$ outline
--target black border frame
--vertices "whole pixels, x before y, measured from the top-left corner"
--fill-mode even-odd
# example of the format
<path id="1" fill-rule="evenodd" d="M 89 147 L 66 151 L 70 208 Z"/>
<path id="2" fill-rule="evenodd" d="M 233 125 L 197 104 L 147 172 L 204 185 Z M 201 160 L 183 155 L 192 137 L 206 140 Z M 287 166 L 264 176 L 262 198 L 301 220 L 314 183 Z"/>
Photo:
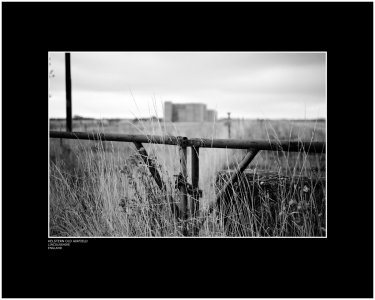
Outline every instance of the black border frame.
<path id="1" fill-rule="evenodd" d="M 356 3 L 226 2 L 157 3 L 153 2 L 105 3 L 18 3 L 2 2 L 3 64 L 2 91 L 2 163 L 2 247 L 3 297 L 174 297 L 178 298 L 197 297 L 302 297 L 373 297 L 373 63 L 373 2 Z M 316 51 L 328 51 L 328 128 L 327 165 L 329 225 L 328 239 L 90 239 L 89 243 L 65 248 L 61 251 L 48 251 L 46 243 L 46 176 L 47 136 L 47 106 L 40 98 L 44 89 L 41 77 L 41 61 L 46 59 L 47 51 L 98 51 Z"/>

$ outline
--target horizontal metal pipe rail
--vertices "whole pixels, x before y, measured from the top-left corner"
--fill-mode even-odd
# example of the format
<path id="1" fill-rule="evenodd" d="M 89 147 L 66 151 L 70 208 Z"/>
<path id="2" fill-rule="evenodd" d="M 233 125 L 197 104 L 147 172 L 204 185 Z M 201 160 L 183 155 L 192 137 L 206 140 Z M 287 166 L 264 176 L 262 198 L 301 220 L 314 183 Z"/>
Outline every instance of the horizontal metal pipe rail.
<path id="1" fill-rule="evenodd" d="M 73 132 L 50 131 L 50 137 L 53 138 L 78 139 L 85 140 L 95 140 L 121 142 L 128 142 L 149 143 L 171 145 L 180 145 L 182 141 L 185 147 L 216 148 L 241 149 L 251 149 L 276 151 L 280 150 L 296 152 L 303 151 L 307 153 L 321 153 L 325 152 L 325 143 L 323 142 L 284 141 L 280 142 L 273 141 L 253 140 L 225 139 L 211 139 L 191 138 L 182 140 L 182 137 L 170 136 L 141 135 L 121 134 Z"/>

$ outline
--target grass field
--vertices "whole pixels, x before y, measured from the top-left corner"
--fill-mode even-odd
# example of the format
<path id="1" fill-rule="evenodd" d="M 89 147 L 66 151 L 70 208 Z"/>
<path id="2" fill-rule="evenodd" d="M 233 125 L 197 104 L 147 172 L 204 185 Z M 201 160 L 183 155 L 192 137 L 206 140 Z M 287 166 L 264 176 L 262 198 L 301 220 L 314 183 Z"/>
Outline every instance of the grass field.
<path id="1" fill-rule="evenodd" d="M 90 141 L 50 139 L 50 175 L 49 192 L 50 236 L 168 236 L 172 237 L 181 236 L 181 223 L 174 218 L 167 200 L 171 198 L 179 205 L 179 194 L 175 186 L 175 176 L 180 173 L 178 147 L 166 145 L 144 144 L 145 149 L 155 161 L 167 188 L 166 192 L 160 191 L 132 143 L 108 142 L 103 143 Z M 202 224 L 198 236 L 326 236 L 325 184 L 326 154 L 309 155 L 302 153 L 261 151 L 248 167 L 247 174 L 274 174 L 269 178 L 246 180 L 244 175 L 237 186 L 233 187 L 229 202 L 236 204 L 197 220 Z M 155 121 L 142 121 L 120 120 L 111 122 L 74 121 L 73 131 L 92 131 L 108 133 L 118 133 L 186 136 L 190 138 L 228 138 L 228 130 L 224 120 L 214 123 L 166 123 Z M 277 120 L 273 121 L 251 120 L 232 120 L 231 129 L 231 138 L 277 141 L 326 141 L 325 122 Z M 200 170 L 199 187 L 202 191 L 201 206 L 203 212 L 216 198 L 217 192 L 226 177 L 218 177 L 218 172 L 233 170 L 242 159 L 247 151 L 224 149 L 205 149 L 200 149 Z M 65 130 L 63 121 L 50 120 L 50 130 Z M 224 226 L 223 211 L 227 212 L 231 221 Z M 188 175 L 191 173 L 190 148 L 188 148 Z M 317 186 L 315 182 L 324 182 Z"/>

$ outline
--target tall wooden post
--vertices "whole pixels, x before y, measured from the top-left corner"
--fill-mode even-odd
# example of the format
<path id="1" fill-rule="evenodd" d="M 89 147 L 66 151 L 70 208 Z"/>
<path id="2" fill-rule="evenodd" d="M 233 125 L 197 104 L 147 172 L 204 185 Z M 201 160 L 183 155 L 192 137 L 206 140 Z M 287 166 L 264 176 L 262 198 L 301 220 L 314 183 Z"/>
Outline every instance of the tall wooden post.
<path id="1" fill-rule="evenodd" d="M 65 70 L 66 88 L 66 131 L 68 132 L 72 132 L 72 101 L 71 80 L 71 68 L 70 57 L 70 53 L 65 53 L 65 66 L 66 72 Z"/>

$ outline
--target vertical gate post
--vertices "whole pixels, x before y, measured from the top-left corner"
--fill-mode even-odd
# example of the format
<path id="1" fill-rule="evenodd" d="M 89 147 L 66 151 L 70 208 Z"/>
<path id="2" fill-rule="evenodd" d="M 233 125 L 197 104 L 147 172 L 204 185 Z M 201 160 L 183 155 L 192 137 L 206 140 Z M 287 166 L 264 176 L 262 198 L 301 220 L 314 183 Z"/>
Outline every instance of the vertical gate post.
<path id="1" fill-rule="evenodd" d="M 180 197 L 181 201 L 180 205 L 181 209 L 181 213 L 183 222 L 183 235 L 186 236 L 187 234 L 187 223 L 188 213 L 187 208 L 188 210 L 187 199 L 187 188 L 186 184 L 187 178 L 187 148 L 186 144 L 187 142 L 187 138 L 185 137 L 178 137 L 179 152 L 180 160 L 180 172 L 182 176 L 182 180 L 183 184 L 180 185 Z"/>
<path id="2" fill-rule="evenodd" d="M 67 132 L 72 132 L 72 100 L 71 79 L 71 68 L 70 57 L 70 53 L 65 53 L 65 69 L 66 89 L 66 128 Z"/>
<path id="3" fill-rule="evenodd" d="M 191 205 L 191 213 L 192 217 L 194 220 L 193 233 L 194 235 L 198 235 L 199 228 L 196 225 L 197 223 L 195 219 L 199 214 L 199 147 L 194 147 L 194 145 L 191 149 L 192 153 L 191 154 L 191 161 L 192 183 L 192 189 L 193 189 Z"/>

